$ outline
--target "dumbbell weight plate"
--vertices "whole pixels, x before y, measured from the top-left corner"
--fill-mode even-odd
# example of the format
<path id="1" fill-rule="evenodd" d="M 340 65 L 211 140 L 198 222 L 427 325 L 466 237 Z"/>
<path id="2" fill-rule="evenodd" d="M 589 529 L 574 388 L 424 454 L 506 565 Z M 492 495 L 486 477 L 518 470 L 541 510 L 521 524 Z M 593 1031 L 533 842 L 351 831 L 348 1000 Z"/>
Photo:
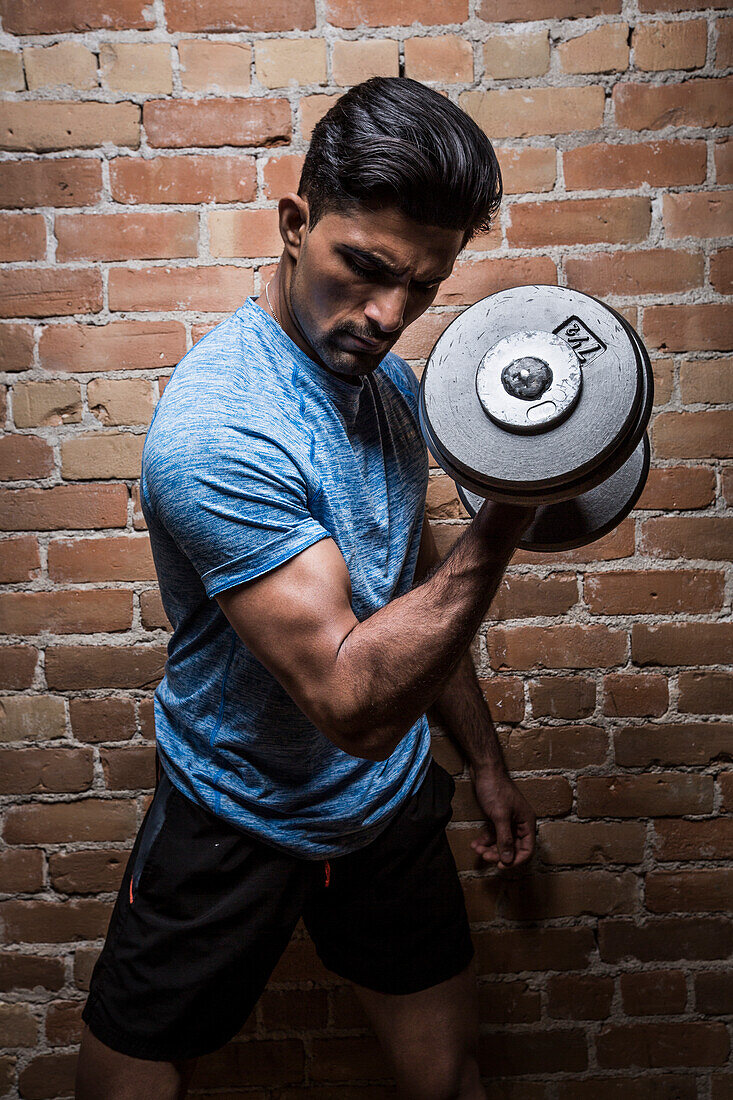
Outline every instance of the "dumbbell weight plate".
<path id="1" fill-rule="evenodd" d="M 431 451 L 446 471 L 469 490 L 509 501 L 535 503 L 567 499 L 605 479 L 637 444 L 642 430 L 634 432 L 649 390 L 639 343 L 621 318 L 597 299 L 572 289 L 550 286 L 525 286 L 494 294 L 464 311 L 441 335 L 431 353 L 420 386 L 420 424 Z M 477 370 L 491 348 L 519 330 L 529 330 L 557 335 L 573 347 L 581 362 L 582 386 L 575 405 L 565 420 L 531 434 L 519 434 L 493 422 L 477 390 Z M 619 446 L 627 440 L 626 456 L 619 456 Z"/>
<path id="2" fill-rule="evenodd" d="M 525 531 L 518 545 L 522 549 L 536 551 L 555 551 L 572 549 L 596 540 L 615 528 L 630 512 L 638 500 L 647 478 L 650 462 L 650 446 L 645 432 L 635 450 L 622 466 L 596 487 L 571 499 L 539 507 L 532 523 Z M 457 484 L 458 494 L 469 514 L 473 517 L 486 499 Z"/>

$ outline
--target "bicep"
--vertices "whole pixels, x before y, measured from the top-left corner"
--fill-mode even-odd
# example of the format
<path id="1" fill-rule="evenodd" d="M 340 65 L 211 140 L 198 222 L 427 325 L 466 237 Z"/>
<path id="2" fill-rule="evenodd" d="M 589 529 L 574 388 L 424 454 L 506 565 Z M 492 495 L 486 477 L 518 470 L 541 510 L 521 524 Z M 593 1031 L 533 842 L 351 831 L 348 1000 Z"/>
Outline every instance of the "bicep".
<path id="1" fill-rule="evenodd" d="M 314 725 L 333 740 L 339 725 L 338 716 L 345 706 L 336 671 L 338 652 L 345 638 L 358 623 L 351 606 L 351 585 L 347 566 L 336 542 L 325 537 L 261 577 L 218 594 L 216 598 L 223 612 L 245 645 L 279 682 Z"/>

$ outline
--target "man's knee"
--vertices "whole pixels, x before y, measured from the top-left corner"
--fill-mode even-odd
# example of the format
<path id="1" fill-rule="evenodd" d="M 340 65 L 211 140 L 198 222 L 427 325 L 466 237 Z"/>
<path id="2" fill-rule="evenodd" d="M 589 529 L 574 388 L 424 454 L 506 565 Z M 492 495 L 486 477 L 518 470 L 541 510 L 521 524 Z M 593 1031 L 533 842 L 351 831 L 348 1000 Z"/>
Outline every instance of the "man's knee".
<path id="1" fill-rule="evenodd" d="M 187 1094 L 188 1085 L 195 1069 L 196 1059 L 191 1059 L 184 1062 L 159 1062 L 133 1058 L 113 1050 L 94 1036 L 86 1025 L 82 1037 L 77 1064 L 75 1087 L 75 1100 L 138 1100 L 143 1096 L 154 1097 L 158 1100 L 183 1100 Z"/>
<path id="2" fill-rule="evenodd" d="M 402 1084 L 402 1091 L 407 1100 L 485 1100 L 486 1094 L 481 1084 L 478 1065 L 473 1054 L 457 1055 L 447 1052 L 436 1052 L 417 1067 L 411 1079 L 407 1076 Z"/>

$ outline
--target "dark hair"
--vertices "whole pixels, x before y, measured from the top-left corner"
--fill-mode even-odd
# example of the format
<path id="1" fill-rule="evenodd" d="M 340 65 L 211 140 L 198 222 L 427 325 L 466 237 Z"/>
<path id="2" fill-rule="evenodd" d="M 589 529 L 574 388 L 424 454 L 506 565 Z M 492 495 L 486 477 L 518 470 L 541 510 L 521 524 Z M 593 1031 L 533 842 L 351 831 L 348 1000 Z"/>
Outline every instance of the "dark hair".
<path id="1" fill-rule="evenodd" d="M 357 205 L 374 207 L 394 206 L 417 223 L 464 231 L 463 245 L 478 232 L 487 229 L 502 199 L 502 176 L 491 142 L 471 118 L 447 98 L 413 79 L 373 77 L 347 91 L 315 126 L 299 183 L 299 194 L 308 200 L 311 228 L 326 212 L 341 211 Z"/>

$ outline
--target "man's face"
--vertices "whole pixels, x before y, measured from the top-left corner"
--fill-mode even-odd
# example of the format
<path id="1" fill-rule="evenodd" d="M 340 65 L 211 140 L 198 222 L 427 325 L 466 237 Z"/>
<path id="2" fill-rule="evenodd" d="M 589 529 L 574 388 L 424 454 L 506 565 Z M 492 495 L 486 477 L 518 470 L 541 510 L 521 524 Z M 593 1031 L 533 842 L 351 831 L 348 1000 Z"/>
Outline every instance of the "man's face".
<path id="1" fill-rule="evenodd" d="M 419 225 L 391 207 L 375 211 L 357 207 L 345 213 L 327 213 L 307 234 L 299 253 L 290 288 L 289 311 L 303 337 L 328 369 L 347 376 L 356 376 L 373 371 L 405 329 L 432 304 L 441 281 L 448 277 L 464 239 L 462 231 Z"/>

